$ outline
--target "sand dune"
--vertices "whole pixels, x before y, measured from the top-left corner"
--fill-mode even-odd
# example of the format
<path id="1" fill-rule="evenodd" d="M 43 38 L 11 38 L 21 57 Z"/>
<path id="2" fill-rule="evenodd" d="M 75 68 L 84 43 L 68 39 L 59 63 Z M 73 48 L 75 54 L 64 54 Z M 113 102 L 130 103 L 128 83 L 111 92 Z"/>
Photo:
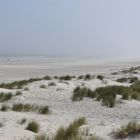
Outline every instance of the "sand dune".
<path id="1" fill-rule="evenodd" d="M 4 124 L 0 129 L 0 139 L 5 140 L 18 140 L 25 137 L 33 139 L 35 134 L 33 132 L 25 130 L 26 125 L 29 121 L 33 120 L 37 121 L 40 125 L 40 129 L 39 133 L 46 133 L 49 135 L 53 135 L 60 126 L 66 126 L 75 119 L 81 117 L 85 117 L 87 120 L 86 128 L 88 126 L 90 134 L 95 134 L 105 140 L 110 140 L 114 139 L 110 135 L 113 129 L 117 128 L 126 123 L 133 120 L 140 122 L 140 102 L 135 100 L 124 100 L 120 103 L 116 104 L 114 108 L 108 108 L 101 105 L 101 102 L 85 97 L 83 101 L 73 102 L 71 100 L 74 88 L 79 85 L 79 86 L 83 85 L 90 88 L 90 89 L 94 90 L 98 87 L 106 86 L 111 85 L 115 85 L 130 86 L 130 83 L 118 83 L 113 80 L 121 75 L 111 76 L 112 68 L 115 72 L 119 69 L 122 69 L 123 64 L 116 65 L 111 63 L 107 65 L 103 63 L 99 64 L 93 64 L 89 62 L 88 64 L 84 65 L 84 63 L 75 62 L 74 64 L 70 61 L 66 62 L 62 62 L 56 63 L 56 60 L 50 62 L 50 63 L 43 60 L 43 63 L 35 62 L 31 64 L 25 60 L 19 61 L 15 60 L 12 62 L 0 63 L 1 67 L 0 66 L 1 81 L 12 81 L 14 80 L 28 78 L 28 76 L 32 77 L 46 75 L 60 75 L 64 73 L 64 75 L 70 72 L 70 74 L 81 74 L 90 72 L 96 74 L 101 73 L 105 75 L 105 79 L 103 81 L 96 78 L 89 80 L 80 80 L 76 78 L 69 81 L 62 82 L 62 81 L 55 79 L 49 80 L 43 80 L 31 83 L 26 86 L 29 90 L 20 89 L 22 91 L 22 95 L 18 96 L 15 96 L 10 100 L 4 103 L 11 107 L 13 103 L 27 103 L 41 105 L 47 105 L 50 107 L 51 113 L 46 115 L 39 114 L 35 112 L 15 112 L 11 110 L 4 112 L 0 112 L 0 123 Z M 14 95 L 19 89 L 14 89 L 10 90 L 1 88 L 0 91 L 5 93 L 10 92 Z M 18 122 L 24 118 L 28 119 L 26 123 L 22 125 Z M 47 86 L 51 81 L 55 82 L 57 86 Z M 46 85 L 46 88 L 40 88 L 41 84 Z M 128 67 L 132 65 L 131 63 L 124 66 Z M 3 103 L 0 103 L 1 107 Z M 19 65 L 16 63 L 20 63 Z"/>

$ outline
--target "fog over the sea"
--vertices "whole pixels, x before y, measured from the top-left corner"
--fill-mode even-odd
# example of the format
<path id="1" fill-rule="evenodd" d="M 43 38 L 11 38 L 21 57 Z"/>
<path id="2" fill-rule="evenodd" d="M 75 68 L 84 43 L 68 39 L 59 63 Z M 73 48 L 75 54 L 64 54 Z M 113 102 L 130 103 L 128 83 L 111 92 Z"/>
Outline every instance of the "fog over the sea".
<path id="1" fill-rule="evenodd" d="M 21 0 L 1 0 L 0 3 L 0 56 L 21 55 L 43 55 L 51 57 L 91 57 L 95 58 L 128 57 L 139 57 L 140 47 L 140 20 L 139 16 L 140 12 L 140 0 Z"/>

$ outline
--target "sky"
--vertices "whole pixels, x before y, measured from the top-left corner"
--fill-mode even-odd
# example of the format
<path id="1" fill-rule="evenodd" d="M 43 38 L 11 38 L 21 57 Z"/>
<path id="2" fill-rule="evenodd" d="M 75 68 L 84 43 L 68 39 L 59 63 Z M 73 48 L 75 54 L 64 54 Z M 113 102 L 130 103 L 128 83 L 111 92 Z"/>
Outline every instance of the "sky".
<path id="1" fill-rule="evenodd" d="M 139 57 L 140 47 L 140 0 L 0 0 L 0 56 L 4 56 L 25 55 L 41 55 L 51 57 L 91 57 L 95 58 L 132 57 Z"/>

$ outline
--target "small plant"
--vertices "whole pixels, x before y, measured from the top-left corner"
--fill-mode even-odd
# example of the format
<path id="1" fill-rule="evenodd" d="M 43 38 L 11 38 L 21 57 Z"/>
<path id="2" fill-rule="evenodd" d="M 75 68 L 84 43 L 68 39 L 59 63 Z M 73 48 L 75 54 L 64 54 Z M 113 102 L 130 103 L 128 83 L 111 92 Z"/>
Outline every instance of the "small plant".
<path id="1" fill-rule="evenodd" d="M 133 83 L 138 81 L 138 78 L 136 77 L 126 77 L 128 78 L 122 77 L 124 78 L 120 78 L 115 81 L 122 83 L 128 82 L 126 83 Z"/>
<path id="2" fill-rule="evenodd" d="M 26 130 L 33 131 L 31 132 L 37 133 L 39 130 L 39 124 L 37 122 L 33 121 L 31 122 L 30 122 L 26 128 Z"/>
<path id="3" fill-rule="evenodd" d="M 0 94 L 0 102 L 3 102 L 9 100 L 13 97 L 12 93 L 8 92 L 10 93 L 6 93 L 2 92 Z"/>
<path id="4" fill-rule="evenodd" d="M 114 107 L 116 102 L 115 98 L 110 96 L 111 97 L 105 98 L 102 100 L 102 105 L 104 105 L 110 108 Z"/>
<path id="5" fill-rule="evenodd" d="M 87 80 L 89 80 L 93 77 L 89 74 L 86 74 L 84 79 Z"/>
<path id="6" fill-rule="evenodd" d="M 125 87 L 121 86 L 108 86 L 104 87 L 101 87 L 96 89 L 95 91 L 96 95 L 96 99 L 97 101 L 101 101 L 103 103 L 101 104 L 111 108 L 112 107 L 114 107 L 116 102 L 116 95 L 119 94 L 123 94 L 125 89 L 127 89 Z"/>
<path id="7" fill-rule="evenodd" d="M 49 76 L 46 76 L 41 79 L 45 80 L 51 80 L 53 79 Z"/>
<path id="8" fill-rule="evenodd" d="M 12 110 L 14 111 L 21 112 L 28 112 L 32 110 L 33 110 L 33 105 L 27 104 L 17 103 L 19 104 L 13 104 Z"/>
<path id="9" fill-rule="evenodd" d="M 41 88 L 45 89 L 46 87 L 47 86 L 43 84 L 39 86 L 41 87 L 39 88 Z"/>
<path id="10" fill-rule="evenodd" d="M 20 123 L 22 126 L 25 122 L 26 124 L 27 119 L 26 121 L 26 118 L 23 118 L 20 122 Z"/>
<path id="11" fill-rule="evenodd" d="M 85 87 L 79 87 L 79 86 L 74 89 L 72 97 L 72 101 L 78 101 L 83 100 L 84 97 L 95 98 L 96 98 L 97 101 L 101 101 L 102 105 L 104 105 L 111 108 L 112 107 L 114 107 L 116 103 L 116 97 L 117 95 L 121 95 L 122 97 L 122 99 L 127 100 L 133 99 L 138 100 L 140 100 L 140 81 L 137 82 L 133 84 L 129 87 L 119 86 L 109 86 L 96 88 L 95 92 L 90 89 Z"/>
<path id="12" fill-rule="evenodd" d="M 17 96 L 22 95 L 22 92 L 21 91 L 17 91 L 15 95 Z"/>
<path id="13" fill-rule="evenodd" d="M 75 139 L 79 140 L 79 136 L 80 138 L 79 133 L 79 127 L 85 124 L 86 124 L 86 122 L 85 118 L 80 118 L 76 120 L 72 123 L 66 128 L 62 127 L 60 127 L 56 133 L 55 137 L 54 135 L 54 140 L 73 140 L 71 139 L 77 140 Z"/>
<path id="14" fill-rule="evenodd" d="M 29 89 L 30 88 L 26 87 L 25 86 L 24 91 L 29 91 Z"/>
<path id="15" fill-rule="evenodd" d="M 55 82 L 51 82 L 47 85 L 50 86 L 56 86 L 56 83 Z"/>
<path id="16" fill-rule="evenodd" d="M 113 133 L 115 138 L 120 139 L 126 138 L 130 136 L 135 136 L 140 134 L 140 124 L 137 123 L 133 121 L 134 122 L 130 122 L 126 125 L 125 125 L 118 129 L 114 132 Z"/>
<path id="17" fill-rule="evenodd" d="M 72 101 L 78 101 L 83 100 L 84 97 L 88 97 L 93 98 L 96 96 L 94 91 L 93 91 L 90 89 L 86 87 L 79 87 L 79 86 L 75 88 L 73 92 L 74 93 L 72 97 Z"/>
<path id="18" fill-rule="evenodd" d="M 0 84 L 0 88 L 13 89 L 21 89 L 26 85 L 29 83 L 30 83 L 41 80 L 43 79 L 39 78 L 31 78 L 27 80 L 24 80 L 16 81 L 9 83 L 4 83 Z"/>
<path id="19" fill-rule="evenodd" d="M 80 130 L 79 132 L 79 127 L 80 127 L 85 124 L 86 124 L 86 122 L 85 118 L 80 118 L 74 121 L 66 127 L 61 127 L 57 130 L 56 134 L 52 137 L 48 137 L 44 134 L 40 134 L 36 136 L 35 135 L 35 140 L 102 140 L 100 139 L 94 135 L 91 136 L 87 133 L 90 132 L 85 130 L 82 134 Z"/>
<path id="20" fill-rule="evenodd" d="M 58 76 L 54 76 L 54 79 L 58 79 Z"/>
<path id="21" fill-rule="evenodd" d="M 12 110 L 18 112 L 31 112 L 29 111 L 33 112 L 37 112 L 41 114 L 48 114 L 49 112 L 50 111 L 48 106 L 40 106 L 36 105 L 32 104 L 34 105 L 28 104 L 16 103 L 18 104 L 13 104 Z"/>
<path id="22" fill-rule="evenodd" d="M 79 77 L 78 75 L 78 79 L 83 79 L 84 77 L 84 75 L 80 75 Z"/>
<path id="23" fill-rule="evenodd" d="M 0 128 L 4 126 L 3 123 L 0 123 Z"/>
<path id="24" fill-rule="evenodd" d="M 140 100 L 140 96 L 139 93 L 135 92 L 133 92 L 133 95 L 132 93 L 131 98 L 136 100 Z"/>
<path id="25" fill-rule="evenodd" d="M 38 112 L 41 114 L 48 114 L 49 112 L 49 107 L 47 106 L 42 106 L 44 107 L 40 107 Z"/>
<path id="26" fill-rule="evenodd" d="M 67 80 L 68 81 L 72 79 L 73 77 L 74 79 L 74 76 L 66 75 L 67 76 L 62 76 L 58 78 L 61 80 Z"/>
<path id="27" fill-rule="evenodd" d="M 136 82 L 129 87 L 133 90 L 133 91 L 140 92 L 140 81 L 138 81 Z"/>
<path id="28" fill-rule="evenodd" d="M 100 75 L 97 75 L 97 79 L 102 80 L 104 79 L 104 76 Z"/>
<path id="29" fill-rule="evenodd" d="M 129 73 L 133 74 L 137 74 L 137 70 L 140 70 L 140 66 L 136 66 L 138 67 L 131 67 L 127 69 L 121 71 L 119 72 L 125 74 Z"/>
<path id="30" fill-rule="evenodd" d="M 80 118 L 75 120 L 75 121 L 72 123 L 78 127 L 82 126 L 82 125 L 86 124 L 86 119 L 83 117 Z"/>
<path id="31" fill-rule="evenodd" d="M 47 134 L 40 134 L 36 136 L 35 135 L 35 140 L 52 140 L 45 135 Z"/>
<path id="32" fill-rule="evenodd" d="M 9 108 L 10 107 L 6 105 L 2 105 L 1 110 L 2 111 L 4 112 L 8 110 Z"/>
<path id="33" fill-rule="evenodd" d="M 112 72 L 111 75 L 117 75 L 119 73 L 117 72 Z"/>

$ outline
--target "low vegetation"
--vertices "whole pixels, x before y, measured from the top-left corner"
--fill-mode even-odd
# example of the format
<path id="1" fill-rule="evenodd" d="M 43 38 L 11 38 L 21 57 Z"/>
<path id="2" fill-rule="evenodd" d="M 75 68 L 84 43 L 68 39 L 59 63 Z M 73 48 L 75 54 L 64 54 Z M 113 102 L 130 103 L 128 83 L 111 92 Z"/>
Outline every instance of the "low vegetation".
<path id="1" fill-rule="evenodd" d="M 84 75 L 80 75 L 79 77 L 78 75 L 78 79 L 84 79 Z"/>
<path id="2" fill-rule="evenodd" d="M 93 135 L 94 136 L 91 136 L 87 133 L 83 132 L 85 133 L 81 133 L 81 131 L 79 129 L 81 126 L 86 124 L 86 122 L 85 118 L 82 117 L 82 118 L 77 119 L 73 122 L 67 127 L 60 127 L 54 135 L 53 137 L 47 137 L 46 134 L 42 134 L 35 136 L 35 140 L 102 140 L 97 137 Z"/>
<path id="3" fill-rule="evenodd" d="M 119 86 L 109 86 L 97 88 L 95 91 L 93 91 L 90 89 L 86 87 L 76 87 L 73 92 L 72 101 L 78 101 L 83 100 L 84 97 L 95 98 L 96 98 L 97 101 L 101 101 L 102 105 L 104 105 L 108 107 L 114 107 L 116 102 L 116 97 L 117 95 L 121 95 L 122 97 L 122 99 L 127 100 L 133 99 L 138 100 L 140 100 L 140 81 L 139 81 L 137 82 L 136 82 L 129 87 Z"/>
<path id="4" fill-rule="evenodd" d="M 40 108 L 39 106 L 38 112 L 41 114 L 48 114 L 49 112 L 49 107 L 47 106 L 41 106 Z"/>
<path id="5" fill-rule="evenodd" d="M 94 78 L 94 75 L 86 74 L 87 75 L 82 75 L 78 76 L 78 79 L 90 80 Z"/>
<path id="6" fill-rule="evenodd" d="M 13 104 L 12 110 L 18 112 L 37 112 L 41 114 L 48 114 L 49 112 L 49 107 L 47 106 L 41 106 L 28 104 L 16 103 L 18 104 Z"/>
<path id="7" fill-rule="evenodd" d="M 0 95 L 0 102 L 4 102 L 9 100 L 12 99 L 13 96 L 18 96 L 23 94 L 22 93 L 21 91 L 17 91 L 15 94 L 15 95 L 12 94 L 11 92 L 7 93 L 1 92 Z"/>
<path id="8" fill-rule="evenodd" d="M 138 92 L 140 93 L 140 81 L 138 81 L 136 82 L 129 87 L 133 90 L 133 91 Z"/>
<path id="9" fill-rule="evenodd" d="M 22 92 L 21 91 L 17 91 L 15 95 L 17 96 L 22 95 Z"/>
<path id="10" fill-rule="evenodd" d="M 31 83 L 42 80 L 49 80 L 53 79 L 49 76 L 46 76 L 42 78 L 31 78 L 26 80 L 22 80 L 16 81 L 9 83 L 4 83 L 0 84 L 0 88 L 11 89 L 22 89 L 22 88 L 30 83 Z"/>
<path id="11" fill-rule="evenodd" d="M 52 78 L 51 77 L 47 75 L 47 76 L 44 77 L 40 80 L 52 80 Z"/>
<path id="12" fill-rule="evenodd" d="M 67 127 L 68 128 L 60 127 L 57 131 L 55 137 L 54 135 L 54 140 L 68 140 L 74 138 L 78 138 L 79 136 L 79 132 L 78 128 L 86 123 L 85 118 L 80 118 L 76 120 Z"/>
<path id="13" fill-rule="evenodd" d="M 29 91 L 29 89 L 30 88 L 26 87 L 25 86 L 24 91 Z"/>
<path id="14" fill-rule="evenodd" d="M 46 134 L 40 134 L 35 136 L 35 140 L 53 140 L 51 139 L 49 137 L 48 138 Z"/>
<path id="15" fill-rule="evenodd" d="M 88 74 L 87 74 L 84 76 L 84 80 L 89 80 L 93 78 L 92 75 Z"/>
<path id="16" fill-rule="evenodd" d="M 6 105 L 2 105 L 1 109 L 0 110 L 4 112 L 8 110 L 9 108 L 10 107 Z"/>
<path id="17" fill-rule="evenodd" d="M 119 94 L 123 93 L 124 95 L 124 89 L 125 91 L 126 87 L 120 86 L 107 86 L 105 87 L 97 88 L 95 91 L 96 96 L 96 100 L 99 101 L 103 102 L 102 103 L 102 105 L 104 105 L 108 107 L 114 107 L 116 102 L 116 95 Z"/>
<path id="18" fill-rule="evenodd" d="M 43 84 L 39 86 L 41 87 L 39 88 L 41 88 L 45 89 L 46 87 L 47 86 Z"/>
<path id="19" fill-rule="evenodd" d="M 40 127 L 38 123 L 34 121 L 33 121 L 29 122 L 29 123 L 26 128 L 26 130 L 33 131 L 31 132 L 38 133 L 39 129 L 39 127 Z"/>
<path id="20" fill-rule="evenodd" d="M 115 75 L 122 73 L 120 74 L 137 74 L 138 72 L 139 70 L 140 72 L 140 66 L 135 66 L 137 67 L 131 67 L 117 72 L 113 72 L 110 74 Z"/>
<path id="21" fill-rule="evenodd" d="M 140 71 L 140 66 L 136 66 L 138 67 L 131 67 L 125 70 L 122 70 L 121 73 L 126 74 L 128 73 L 135 74 L 138 72 L 136 71 Z"/>
<path id="22" fill-rule="evenodd" d="M 104 79 L 104 76 L 100 75 L 97 75 L 97 79 L 102 80 Z"/>
<path id="23" fill-rule="evenodd" d="M 12 110 L 14 111 L 21 112 L 27 112 L 37 110 L 36 106 L 28 104 L 16 103 L 18 104 L 13 104 Z"/>
<path id="24" fill-rule="evenodd" d="M 111 75 L 117 75 L 119 73 L 117 72 L 112 72 Z"/>
<path id="25" fill-rule="evenodd" d="M 117 82 L 124 83 L 133 83 L 138 81 L 138 78 L 136 77 L 126 77 L 128 78 L 122 77 L 124 78 L 120 78 L 116 80 Z"/>
<path id="26" fill-rule="evenodd" d="M 123 139 L 129 137 L 137 137 L 135 136 L 140 135 L 140 124 L 139 124 L 135 122 L 129 122 L 129 123 L 116 130 L 117 131 L 113 132 L 115 138 L 119 139 Z"/>
<path id="27" fill-rule="evenodd" d="M 0 128 L 4 126 L 3 123 L 0 123 Z"/>
<path id="28" fill-rule="evenodd" d="M 74 77 L 75 79 L 75 76 L 65 75 L 67 76 L 63 76 L 59 77 L 60 80 L 64 80 L 68 81 L 73 79 Z"/>
<path id="29" fill-rule="evenodd" d="M 10 100 L 13 96 L 11 92 L 7 93 L 1 92 L 0 95 L 0 102 L 2 102 Z"/>
<path id="30" fill-rule="evenodd" d="M 23 118 L 19 123 L 22 125 L 26 123 L 27 119 L 25 118 Z"/>
<path id="31" fill-rule="evenodd" d="M 77 78 L 79 79 L 90 80 L 96 77 L 93 75 L 87 74 L 85 75 L 81 75 Z M 98 76 L 96 78 L 100 80 L 103 80 L 104 76 L 100 75 L 96 75 Z"/>
<path id="32" fill-rule="evenodd" d="M 90 89 L 86 87 L 79 87 L 79 86 L 75 88 L 73 92 L 74 92 L 73 96 L 72 97 L 72 101 L 78 101 L 83 100 L 84 97 L 88 97 L 93 98 L 95 97 L 95 92 Z"/>
<path id="33" fill-rule="evenodd" d="M 56 86 L 56 83 L 55 82 L 52 82 L 48 83 L 48 86 Z"/>
<path id="34" fill-rule="evenodd" d="M 41 80 L 41 78 L 31 78 L 27 80 L 24 80 L 16 81 L 9 83 L 4 83 L 0 84 L 0 88 L 13 89 L 21 89 L 26 85 L 29 83 L 30 83 Z"/>
<path id="35" fill-rule="evenodd" d="M 41 134 L 43 135 L 39 135 L 35 137 L 35 140 L 84 140 L 80 134 L 79 129 L 79 127 L 85 124 L 86 124 L 86 122 L 85 118 L 81 118 L 77 119 L 69 125 L 69 126 L 65 128 L 66 127 L 61 127 L 59 128 L 54 136 L 50 138 L 51 137 L 46 137 L 48 136 Z"/>

